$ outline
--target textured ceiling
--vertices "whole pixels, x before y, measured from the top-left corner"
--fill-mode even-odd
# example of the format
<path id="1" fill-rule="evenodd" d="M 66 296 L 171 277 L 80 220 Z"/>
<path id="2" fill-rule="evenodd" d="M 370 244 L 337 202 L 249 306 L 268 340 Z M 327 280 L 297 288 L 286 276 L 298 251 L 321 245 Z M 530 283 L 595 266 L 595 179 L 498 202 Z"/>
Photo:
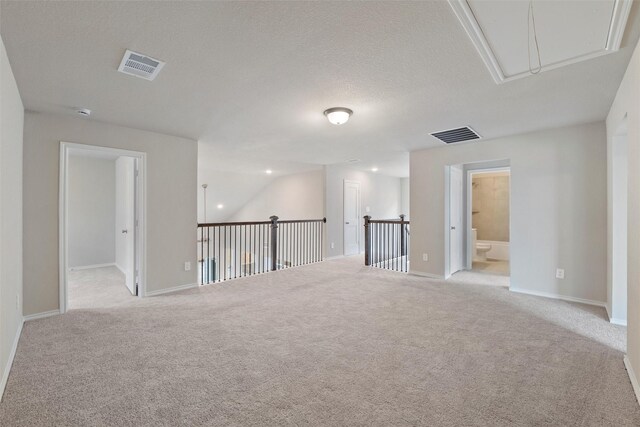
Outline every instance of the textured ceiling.
<path id="1" fill-rule="evenodd" d="M 209 163 L 214 167 L 246 171 L 274 168 L 296 171 L 358 158 L 357 168 L 380 167 L 380 173 L 402 176 L 408 174 L 408 151 L 439 145 L 427 133 L 468 124 L 486 138 L 603 119 L 607 114 L 637 39 L 638 13 L 634 5 L 621 52 L 496 86 L 447 2 L 65 2 L 3 1 L 0 6 L 0 28 L 25 106 L 31 110 L 73 114 L 73 106 L 93 109 L 91 119 L 197 139 L 211 146 Z M 116 70 L 127 47 L 168 63 L 153 83 L 121 74 Z M 348 106 L 356 113 L 344 126 L 331 126 L 321 112 L 333 106 Z"/>

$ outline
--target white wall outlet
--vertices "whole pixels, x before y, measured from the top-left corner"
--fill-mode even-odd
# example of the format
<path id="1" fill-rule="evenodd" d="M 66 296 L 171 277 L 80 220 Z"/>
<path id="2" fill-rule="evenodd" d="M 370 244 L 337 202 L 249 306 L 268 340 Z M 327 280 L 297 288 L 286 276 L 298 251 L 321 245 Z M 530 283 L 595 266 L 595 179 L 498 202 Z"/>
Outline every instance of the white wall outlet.
<path id="1" fill-rule="evenodd" d="M 559 279 L 564 279 L 565 277 L 565 270 L 560 268 L 559 267 L 556 271 L 556 278 Z"/>
<path id="2" fill-rule="evenodd" d="M 191 263 L 187 261 L 187 262 L 184 263 L 184 270 L 186 271 L 190 271 L 191 269 Z"/>
<path id="3" fill-rule="evenodd" d="M 330 245 L 331 249 L 334 249 L 335 247 L 335 243 L 333 242 L 332 241 Z"/>
<path id="4" fill-rule="evenodd" d="M 365 209 L 366 213 L 369 213 L 370 211 L 370 206 L 366 206 Z"/>
<path id="5" fill-rule="evenodd" d="M 428 262 L 429 258 L 427 253 L 423 253 L 423 256 L 422 257 L 424 262 Z"/>

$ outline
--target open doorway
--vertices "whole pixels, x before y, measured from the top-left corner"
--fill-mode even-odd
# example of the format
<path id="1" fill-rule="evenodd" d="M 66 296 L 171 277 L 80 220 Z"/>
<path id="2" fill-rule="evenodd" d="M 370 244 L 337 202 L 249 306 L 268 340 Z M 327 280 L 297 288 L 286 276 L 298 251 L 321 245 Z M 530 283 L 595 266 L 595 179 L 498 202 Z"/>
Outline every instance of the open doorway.
<path id="1" fill-rule="evenodd" d="M 510 276 L 510 167 L 474 170 L 467 170 L 467 224 L 467 240 L 469 248 L 467 262 L 467 269 L 477 272 L 503 276 Z"/>
<path id="2" fill-rule="evenodd" d="M 114 306 L 126 303 L 136 296 L 144 296 L 144 176 L 145 154 L 138 152 L 62 142 L 61 146 L 60 175 L 60 309 L 62 314 L 70 309 L 87 309 Z"/>

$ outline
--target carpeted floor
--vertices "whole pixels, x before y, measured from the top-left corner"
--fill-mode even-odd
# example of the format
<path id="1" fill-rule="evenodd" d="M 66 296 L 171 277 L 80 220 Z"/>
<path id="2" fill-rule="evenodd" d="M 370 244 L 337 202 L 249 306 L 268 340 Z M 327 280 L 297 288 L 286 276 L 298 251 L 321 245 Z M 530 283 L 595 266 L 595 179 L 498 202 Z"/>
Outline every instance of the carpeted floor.
<path id="1" fill-rule="evenodd" d="M 0 411 L 0 426 L 17 426 L 350 425 L 414 425 L 447 426 L 558 425 L 603 426 L 640 425 L 640 411 L 622 362 L 626 329 L 607 323 L 600 308 L 512 293 L 503 287 L 439 281 L 362 267 L 358 258 L 332 261 L 146 299 L 131 298 L 120 306 L 72 310 L 64 315 L 26 323 Z"/>
<path id="2" fill-rule="evenodd" d="M 131 303 L 135 296 L 133 296 L 126 286 L 124 274 L 115 266 L 105 267 L 70 271 L 68 275 L 68 299 L 69 309 L 84 309 L 118 307 Z"/>

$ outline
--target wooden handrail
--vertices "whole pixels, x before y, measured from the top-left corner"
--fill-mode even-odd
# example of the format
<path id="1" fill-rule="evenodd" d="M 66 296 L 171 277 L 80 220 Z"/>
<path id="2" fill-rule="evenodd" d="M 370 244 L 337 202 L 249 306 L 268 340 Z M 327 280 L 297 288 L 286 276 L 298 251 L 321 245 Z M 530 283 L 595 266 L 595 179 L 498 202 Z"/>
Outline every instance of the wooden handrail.
<path id="1" fill-rule="evenodd" d="M 206 227 L 235 226 L 248 225 L 254 225 L 271 224 L 271 221 L 238 221 L 234 222 L 228 222 L 206 223 L 198 223 L 197 228 Z M 321 219 L 297 220 L 278 220 L 277 223 L 304 223 L 321 222 L 326 223 L 326 218 Z"/>
<path id="2" fill-rule="evenodd" d="M 410 224 L 410 221 L 400 220 L 369 220 L 369 223 L 391 224 Z"/>
<path id="3" fill-rule="evenodd" d="M 208 223 L 198 223 L 197 226 L 198 228 L 205 227 L 210 227 L 229 226 L 248 225 L 252 225 L 271 224 L 271 221 L 249 221 L 247 222 L 230 222 Z"/>

